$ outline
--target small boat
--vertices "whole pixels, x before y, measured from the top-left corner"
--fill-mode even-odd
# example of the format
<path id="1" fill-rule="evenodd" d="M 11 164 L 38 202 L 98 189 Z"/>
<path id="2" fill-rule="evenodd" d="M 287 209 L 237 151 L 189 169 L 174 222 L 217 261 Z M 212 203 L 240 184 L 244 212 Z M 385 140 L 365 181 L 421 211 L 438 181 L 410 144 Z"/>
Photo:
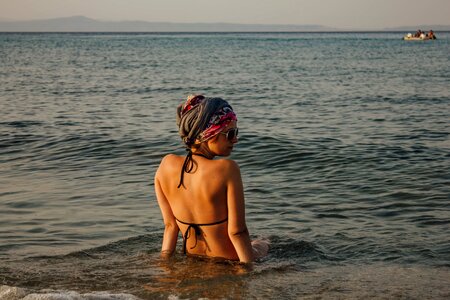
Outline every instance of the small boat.
<path id="1" fill-rule="evenodd" d="M 410 33 L 409 33 L 403 37 L 403 40 L 410 41 L 416 41 L 433 40 L 437 38 L 434 35 L 434 34 L 430 37 L 427 35 L 423 33 L 418 37 L 414 36 Z"/>

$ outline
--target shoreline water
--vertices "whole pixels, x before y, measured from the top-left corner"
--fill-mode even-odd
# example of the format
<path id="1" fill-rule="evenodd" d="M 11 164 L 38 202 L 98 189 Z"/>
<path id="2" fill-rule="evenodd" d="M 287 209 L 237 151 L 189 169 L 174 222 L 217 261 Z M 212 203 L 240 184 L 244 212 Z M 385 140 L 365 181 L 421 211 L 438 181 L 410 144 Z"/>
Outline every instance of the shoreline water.
<path id="1" fill-rule="evenodd" d="M 163 274 L 155 281 L 149 279 L 130 283 L 126 287 L 122 286 L 116 288 L 99 286 L 95 284 L 88 288 L 84 282 L 79 288 L 75 282 L 58 287 L 42 287 L 27 288 L 4 285 L 0 287 L 0 296 L 7 300 L 26 299 L 98 299 L 177 299 L 196 298 L 215 299 L 220 298 L 273 299 L 281 297 L 285 299 L 401 299 L 447 299 L 450 295 L 449 280 L 450 268 L 430 268 L 423 266 L 405 266 L 378 264 L 374 265 L 343 265 L 314 268 L 304 268 L 300 270 L 291 270 L 290 266 L 264 269 L 264 263 L 256 267 L 257 271 L 251 271 L 246 274 L 231 274 L 220 267 L 221 274 L 211 274 L 211 270 L 204 273 L 196 273 L 207 269 L 197 267 L 194 272 L 187 273 L 184 269 L 175 273 Z"/>
<path id="2" fill-rule="evenodd" d="M 0 299 L 40 299 L 176 299 L 197 298 L 214 299 L 221 298 L 272 299 L 281 297 L 287 299 L 365 299 L 369 298 L 382 299 L 446 299 L 450 294 L 450 266 L 431 266 L 426 264 L 390 261 L 372 262 L 349 258 L 342 262 L 321 252 L 315 245 L 302 241 L 285 241 L 272 237 L 274 244 L 267 257 L 253 264 L 247 266 L 234 262 L 218 261 L 193 257 L 186 257 L 180 252 L 169 260 L 161 259 L 159 253 L 160 233 L 148 236 L 134 237 L 95 248 L 59 255 L 32 256 L 3 262 L 0 272 L 0 281 L 3 285 L 0 289 Z"/>

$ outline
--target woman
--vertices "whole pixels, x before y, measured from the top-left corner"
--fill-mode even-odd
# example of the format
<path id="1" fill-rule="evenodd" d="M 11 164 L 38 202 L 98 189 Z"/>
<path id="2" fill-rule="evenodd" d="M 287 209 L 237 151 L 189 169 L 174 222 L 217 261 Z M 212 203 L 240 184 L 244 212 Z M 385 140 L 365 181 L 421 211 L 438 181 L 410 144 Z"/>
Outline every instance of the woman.
<path id="1" fill-rule="evenodd" d="M 179 128 L 179 133 L 186 146 L 188 153 L 186 157 L 170 154 L 164 157 L 155 175 L 155 189 L 158 202 L 163 216 L 165 227 L 162 248 L 162 256 L 167 257 L 175 251 L 179 230 L 183 236 L 183 252 L 188 254 L 220 258 L 247 263 L 266 255 L 268 250 L 268 242 L 260 240 L 251 243 L 245 220 L 245 210 L 243 186 L 239 168 L 234 161 L 226 159 L 212 159 L 217 156 L 229 156 L 238 140 L 237 118 L 230 105 L 224 100 L 220 98 L 206 98 L 201 95 L 187 97 L 189 99 L 177 108 L 177 124 Z"/>

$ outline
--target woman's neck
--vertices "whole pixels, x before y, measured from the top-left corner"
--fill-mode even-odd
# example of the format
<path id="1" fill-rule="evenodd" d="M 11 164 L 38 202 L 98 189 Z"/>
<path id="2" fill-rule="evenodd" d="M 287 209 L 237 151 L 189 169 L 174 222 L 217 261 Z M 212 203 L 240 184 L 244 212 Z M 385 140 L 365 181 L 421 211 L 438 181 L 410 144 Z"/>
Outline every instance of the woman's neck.
<path id="1" fill-rule="evenodd" d="M 210 149 L 201 145 L 200 147 L 195 149 L 191 149 L 192 154 L 204 157 L 208 159 L 212 159 L 216 156 L 210 151 Z"/>

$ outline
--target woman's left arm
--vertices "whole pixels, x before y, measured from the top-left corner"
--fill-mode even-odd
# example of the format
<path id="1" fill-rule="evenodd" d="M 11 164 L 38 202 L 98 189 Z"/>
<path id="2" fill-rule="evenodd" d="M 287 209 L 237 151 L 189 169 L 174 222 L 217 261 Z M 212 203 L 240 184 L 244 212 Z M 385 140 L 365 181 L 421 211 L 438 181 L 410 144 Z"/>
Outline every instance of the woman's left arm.
<path id="1" fill-rule="evenodd" d="M 163 218 L 165 227 L 161 251 L 161 257 L 170 257 L 176 249 L 176 245 L 178 237 L 179 228 L 169 203 L 161 187 L 158 176 L 158 172 L 157 172 L 154 179 L 156 196 Z"/>
<path id="2" fill-rule="evenodd" d="M 240 262 L 245 263 L 251 263 L 255 258 L 254 252 L 251 244 L 250 237 L 245 220 L 245 204 L 242 179 L 238 165 L 234 161 L 228 160 L 223 160 L 223 164 L 227 165 L 222 169 L 228 171 L 227 176 L 228 180 L 227 185 L 227 197 L 228 219 L 228 235 L 238 255 Z"/>

